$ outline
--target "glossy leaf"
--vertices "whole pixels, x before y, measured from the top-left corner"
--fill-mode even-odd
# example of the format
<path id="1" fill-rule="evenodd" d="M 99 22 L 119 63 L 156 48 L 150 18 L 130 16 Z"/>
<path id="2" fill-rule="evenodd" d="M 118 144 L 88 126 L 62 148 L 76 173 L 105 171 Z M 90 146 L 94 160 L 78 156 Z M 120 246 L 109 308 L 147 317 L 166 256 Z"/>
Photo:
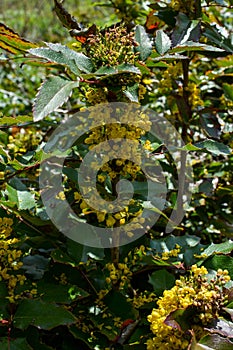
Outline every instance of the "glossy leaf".
<path id="1" fill-rule="evenodd" d="M 233 250 L 233 242 L 231 241 L 226 241 L 226 242 L 218 244 L 213 244 L 213 243 L 207 248 L 203 251 L 203 255 L 204 254 L 208 256 L 209 256 L 216 253 L 225 254 L 230 254 Z"/>
<path id="2" fill-rule="evenodd" d="M 226 155 L 231 153 L 231 149 L 226 145 L 222 143 L 212 140 L 207 139 L 209 140 L 202 141 L 195 144 L 195 146 L 201 149 L 205 149 L 211 153 L 217 155 L 222 155 L 220 154 Z"/>
<path id="3" fill-rule="evenodd" d="M 221 126 L 217 116 L 211 113 L 204 113 L 206 114 L 201 114 L 200 119 L 201 124 L 203 128 L 209 137 L 218 138 L 220 137 L 221 133 Z"/>
<path id="4" fill-rule="evenodd" d="M 223 255 L 213 255 L 212 257 L 208 259 L 204 262 L 204 266 L 208 268 L 209 269 L 217 270 L 222 268 L 227 269 L 232 280 L 233 278 L 233 258 L 229 256 Z"/>
<path id="5" fill-rule="evenodd" d="M 151 276 L 149 276 L 149 283 L 152 284 L 153 287 L 156 294 L 156 295 L 160 296 L 162 295 L 164 290 L 166 289 L 170 289 L 174 286 L 175 282 L 175 277 L 165 269 L 161 269 L 163 270 L 160 270 L 153 272 Z"/>
<path id="6" fill-rule="evenodd" d="M 137 315 L 137 313 L 130 302 L 128 302 L 126 297 L 121 293 L 117 291 L 113 290 L 112 290 L 103 298 L 104 302 L 108 308 L 115 316 L 120 317 L 124 320 L 129 319 L 134 319 Z"/>
<path id="7" fill-rule="evenodd" d="M 93 67 L 91 60 L 86 56 L 82 53 L 79 53 L 75 51 L 70 49 L 66 46 L 59 44 L 47 43 L 47 47 L 43 47 L 29 50 L 31 54 L 38 57 L 43 58 L 51 62 L 54 62 L 65 66 L 69 68 L 75 75 L 80 75 L 80 72 L 89 73 L 92 71 Z"/>
<path id="8" fill-rule="evenodd" d="M 184 13 L 180 12 L 176 17 L 176 25 L 174 30 L 172 34 L 172 44 L 173 46 L 177 46 L 178 44 L 183 38 L 191 22 L 189 18 Z"/>
<path id="9" fill-rule="evenodd" d="M 24 257 L 23 260 L 23 267 L 22 267 L 25 271 L 26 274 L 30 275 L 30 277 L 34 279 L 38 279 L 42 278 L 47 268 L 49 263 L 49 259 L 41 255 L 36 254 L 34 255 L 29 255 Z"/>
<path id="10" fill-rule="evenodd" d="M 37 283 L 37 290 L 39 294 L 41 297 L 42 301 L 51 303 L 54 302 L 60 304 L 70 304 L 74 301 L 81 300 L 89 295 L 87 292 L 80 288 L 75 285 L 68 284 L 62 285 L 63 284 L 44 282 L 46 281 L 42 280 Z"/>
<path id="11" fill-rule="evenodd" d="M 138 85 L 137 83 L 132 86 L 128 86 L 123 92 L 126 97 L 132 102 L 138 102 Z"/>
<path id="12" fill-rule="evenodd" d="M 198 51 L 203 52 L 201 51 L 219 52 L 224 52 L 224 50 L 220 48 L 202 43 L 199 43 L 191 41 L 187 41 L 180 44 L 170 50 L 170 53 L 177 53 L 187 51 Z"/>
<path id="13" fill-rule="evenodd" d="M 30 192 L 27 190 L 23 190 L 17 189 L 7 184 L 6 189 L 6 193 L 10 202 L 15 204 L 16 207 L 20 210 L 28 210 L 34 208 L 36 204 L 35 201 L 34 194 Z"/>
<path id="14" fill-rule="evenodd" d="M 228 339 L 215 334 L 211 334 L 213 335 L 208 335 L 204 337 L 200 340 L 198 344 L 196 344 L 193 348 L 193 350 L 232 350 L 233 348 L 233 342 L 232 342 Z"/>
<path id="15" fill-rule="evenodd" d="M 146 33 L 145 29 L 141 25 L 137 25 L 135 31 L 135 40 L 139 45 L 140 46 L 136 46 L 135 51 L 138 52 L 139 52 L 139 56 L 140 60 L 144 61 L 148 58 L 151 53 L 152 49 L 152 45 L 147 33 Z"/>
<path id="16" fill-rule="evenodd" d="M 60 306 L 53 304 L 46 303 L 38 300 L 23 300 L 18 307 L 14 317 L 14 327 L 24 330 L 30 325 L 34 325 L 34 326 L 45 330 L 49 330 L 60 325 L 68 325 L 72 324 L 76 322 L 76 318 L 68 311 L 64 308 Z"/>
<path id="17" fill-rule="evenodd" d="M 203 33 L 207 38 L 219 47 L 228 52 L 232 53 L 233 51 L 233 46 L 230 38 L 227 38 L 221 34 L 219 30 L 217 29 L 215 25 L 212 25 L 206 22 L 204 27 L 205 29 Z"/>
<path id="18" fill-rule="evenodd" d="M 34 121 L 39 121 L 55 110 L 57 108 L 64 104 L 67 100 L 71 94 L 73 89 L 79 86 L 79 81 L 71 81 L 67 79 L 57 76 L 51 76 L 46 80 L 40 88 L 35 100 L 33 113 L 34 117 Z"/>
<path id="19" fill-rule="evenodd" d="M 171 47 L 171 41 L 168 35 L 161 30 L 158 30 L 156 35 L 155 44 L 157 52 L 161 55 L 164 55 Z"/>

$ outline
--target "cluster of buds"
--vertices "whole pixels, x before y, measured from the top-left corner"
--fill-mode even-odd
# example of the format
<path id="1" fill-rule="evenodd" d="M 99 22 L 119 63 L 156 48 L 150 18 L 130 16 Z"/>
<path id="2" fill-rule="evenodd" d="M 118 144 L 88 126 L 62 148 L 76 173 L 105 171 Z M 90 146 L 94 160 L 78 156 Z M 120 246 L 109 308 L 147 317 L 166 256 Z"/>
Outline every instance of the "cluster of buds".
<path id="1" fill-rule="evenodd" d="M 138 56 L 138 54 L 134 52 L 133 47 L 135 45 L 133 32 L 128 33 L 127 29 L 123 26 L 114 26 L 116 27 L 107 29 L 104 33 L 100 32 L 98 34 L 90 36 L 86 50 L 88 50 L 87 54 L 91 58 L 97 69 L 103 66 L 115 66 L 125 63 L 134 64 L 134 63 Z"/>

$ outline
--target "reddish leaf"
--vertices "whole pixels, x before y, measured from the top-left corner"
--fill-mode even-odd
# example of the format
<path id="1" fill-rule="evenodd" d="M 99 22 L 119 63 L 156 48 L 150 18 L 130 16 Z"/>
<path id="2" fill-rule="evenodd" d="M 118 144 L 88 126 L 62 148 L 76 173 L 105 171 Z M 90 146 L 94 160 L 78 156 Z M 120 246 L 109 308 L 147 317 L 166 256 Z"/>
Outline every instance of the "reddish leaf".
<path id="1" fill-rule="evenodd" d="M 38 45 L 35 44 L 22 38 L 18 34 L 8 27 L 2 23 L 0 23 L 0 48 L 1 48 L 9 52 L 14 54 L 25 53 L 28 49 L 37 47 Z"/>

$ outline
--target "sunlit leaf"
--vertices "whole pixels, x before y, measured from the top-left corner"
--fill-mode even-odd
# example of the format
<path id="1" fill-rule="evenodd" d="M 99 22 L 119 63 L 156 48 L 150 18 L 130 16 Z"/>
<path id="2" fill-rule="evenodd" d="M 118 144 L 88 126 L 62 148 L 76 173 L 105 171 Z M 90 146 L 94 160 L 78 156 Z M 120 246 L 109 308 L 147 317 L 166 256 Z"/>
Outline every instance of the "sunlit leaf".
<path id="1" fill-rule="evenodd" d="M 26 53 L 28 49 L 33 48 L 39 46 L 21 37 L 15 32 L 11 29 L 2 23 L 0 23 L 0 48 L 1 48 L 13 54 L 19 54 Z"/>
<path id="2" fill-rule="evenodd" d="M 136 46 L 135 51 L 138 52 L 139 52 L 139 58 L 143 61 L 145 61 L 148 57 L 150 54 L 152 50 L 152 45 L 147 33 L 146 32 L 144 28 L 140 25 L 137 25 L 135 31 L 135 40 L 139 45 L 140 46 Z"/>
<path id="3" fill-rule="evenodd" d="M 47 47 L 43 47 L 34 49 L 30 49 L 28 52 L 35 56 L 46 59 L 46 60 L 67 66 L 75 75 L 80 75 L 80 72 L 89 73 L 92 71 L 93 67 L 91 60 L 86 56 L 82 53 L 79 53 L 75 51 L 70 49 L 66 46 L 59 44 L 47 43 Z"/>
<path id="4" fill-rule="evenodd" d="M 51 76 L 43 83 L 37 95 L 35 100 L 33 113 L 34 117 L 34 121 L 39 121 L 55 110 L 57 108 L 64 104 L 63 103 L 67 101 L 71 94 L 73 89 L 79 86 L 79 81 L 73 81 L 57 76 Z"/>
<path id="5" fill-rule="evenodd" d="M 168 35 L 161 30 L 158 30 L 156 35 L 155 44 L 157 52 L 161 55 L 164 55 L 171 47 L 171 41 Z"/>
<path id="6" fill-rule="evenodd" d="M 226 145 L 217 141 L 208 139 L 209 140 L 202 141 L 195 144 L 195 146 L 201 149 L 205 149 L 211 153 L 216 154 L 214 155 L 219 155 L 221 154 L 226 155 L 231 153 L 231 149 Z"/>

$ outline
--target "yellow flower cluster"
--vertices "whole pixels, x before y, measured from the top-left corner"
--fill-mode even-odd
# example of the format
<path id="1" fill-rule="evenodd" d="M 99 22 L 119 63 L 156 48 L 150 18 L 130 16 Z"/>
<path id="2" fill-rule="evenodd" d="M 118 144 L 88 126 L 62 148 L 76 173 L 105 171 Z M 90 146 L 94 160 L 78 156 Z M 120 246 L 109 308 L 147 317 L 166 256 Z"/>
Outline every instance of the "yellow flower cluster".
<path id="1" fill-rule="evenodd" d="M 163 295 L 157 302 L 158 307 L 152 310 L 152 313 L 148 316 L 148 320 L 151 324 L 151 329 L 155 337 L 147 341 L 147 350 L 161 350 L 165 348 L 168 350 L 174 350 L 187 349 L 189 344 L 190 338 L 189 333 L 176 327 L 172 327 L 165 322 L 168 316 L 174 311 L 178 309 L 185 309 L 191 306 L 197 308 L 193 319 L 192 330 L 194 326 L 201 325 L 205 326 L 213 319 L 219 316 L 219 312 L 226 301 L 226 297 L 223 291 L 223 287 L 230 279 L 227 271 L 218 270 L 216 276 L 209 281 L 207 278 L 208 270 L 204 267 L 198 267 L 194 264 L 191 268 L 189 276 L 180 278 L 172 289 L 164 291 Z"/>
<path id="2" fill-rule="evenodd" d="M 43 137 L 41 131 L 39 131 L 34 128 L 21 128 L 19 132 L 18 132 L 14 135 L 9 136 L 7 148 L 13 152 L 13 154 L 23 154 L 27 152 L 36 148 L 40 143 Z"/>
<path id="3" fill-rule="evenodd" d="M 85 96 L 88 102 L 92 105 L 93 105 L 106 102 L 108 101 L 107 97 L 108 93 L 108 89 L 106 87 L 104 88 L 99 88 L 93 89 L 95 88 L 89 88 L 86 93 Z"/>
<path id="4" fill-rule="evenodd" d="M 93 161 L 86 169 L 86 176 L 94 171 L 98 170 L 97 181 L 96 186 L 106 204 L 108 202 L 108 210 L 98 211 L 94 209 L 95 205 L 99 200 L 91 182 L 84 191 L 88 198 L 88 204 L 77 191 L 74 194 L 74 202 L 79 211 L 79 215 L 84 216 L 88 220 L 95 220 L 103 226 L 110 227 L 120 227 L 130 222 L 131 224 L 127 232 L 127 236 L 132 237 L 135 229 L 141 229 L 145 219 L 141 216 L 143 209 L 141 202 L 135 199 L 125 201 L 124 210 L 121 205 L 118 212 L 112 213 L 113 206 L 111 202 L 117 194 L 113 193 L 119 180 L 126 178 L 135 179 L 142 175 L 141 166 L 142 153 L 146 157 L 146 152 L 151 151 L 151 144 L 149 140 L 141 140 L 141 138 L 146 132 L 150 130 L 151 123 L 148 116 L 140 110 L 138 106 L 130 103 L 125 110 L 125 105 L 119 105 L 119 108 L 112 110 L 110 106 L 106 105 L 103 113 L 103 106 L 95 106 L 94 113 L 90 107 L 86 120 L 89 119 L 90 123 L 89 128 L 91 131 L 86 137 L 84 142 L 88 145 L 89 149 L 95 148 L 95 153 L 101 157 L 101 169 L 98 161 Z M 111 194 L 105 190 L 105 182 L 111 182 L 113 190 Z M 117 156 L 122 154 L 122 145 L 121 141 L 127 140 L 124 144 L 124 159 Z M 98 123 L 102 126 L 92 128 L 92 124 Z M 63 199 L 63 194 L 59 194 L 60 198 Z M 93 207 L 90 206 L 93 202 Z"/>
<path id="5" fill-rule="evenodd" d="M 9 237 L 12 232 L 13 228 L 12 230 L 13 220 L 11 218 L 3 217 L 4 218 L 0 218 L 0 239 L 4 239 L 8 237 Z"/>
<path id="6" fill-rule="evenodd" d="M 106 263 L 106 268 L 109 272 L 109 275 L 106 279 L 107 284 L 118 285 L 119 283 L 119 288 L 121 289 L 130 284 L 130 280 L 132 275 L 132 273 L 128 266 L 124 263 L 118 263 L 116 267 L 116 265 L 112 263 L 108 263 L 107 265 Z"/>
<path id="7" fill-rule="evenodd" d="M 189 93 L 189 103 L 191 107 L 191 108 L 195 109 L 193 108 L 204 106 L 204 103 L 202 99 L 201 98 L 200 94 L 200 90 L 197 84 L 189 82 L 188 87 L 186 89 Z"/>
<path id="8" fill-rule="evenodd" d="M 156 296 L 155 293 L 152 292 L 152 293 L 145 290 L 145 291 L 138 293 L 140 294 L 135 294 L 133 298 L 128 298 L 128 302 L 129 301 L 133 304 L 134 308 L 138 309 L 139 308 L 143 306 L 148 303 L 154 302 L 156 300 Z"/>
<path id="9" fill-rule="evenodd" d="M 15 302 L 21 295 L 15 295 L 15 289 L 18 284 L 23 285 L 26 278 L 23 274 L 17 274 L 16 271 L 20 269 L 23 264 L 20 260 L 22 254 L 22 250 L 15 249 L 15 245 L 20 241 L 15 238 L 9 238 L 12 232 L 13 219 L 5 217 L 0 219 L 0 277 L 0 281 L 5 281 L 7 285 L 8 291 L 8 298 L 11 303 Z"/>
<path id="10" fill-rule="evenodd" d="M 168 260 L 170 258 L 178 257 L 179 254 L 181 250 L 181 248 L 177 243 L 175 247 L 176 248 L 169 250 L 171 251 L 166 251 L 162 252 L 162 257 L 161 255 L 162 260 Z"/>
<path id="11" fill-rule="evenodd" d="M 170 64 L 168 68 L 163 72 L 163 75 L 161 80 L 159 83 L 158 90 L 160 94 L 168 94 L 173 91 L 176 87 L 175 85 L 175 81 L 182 75 L 182 64 L 179 62 L 175 64 Z"/>

